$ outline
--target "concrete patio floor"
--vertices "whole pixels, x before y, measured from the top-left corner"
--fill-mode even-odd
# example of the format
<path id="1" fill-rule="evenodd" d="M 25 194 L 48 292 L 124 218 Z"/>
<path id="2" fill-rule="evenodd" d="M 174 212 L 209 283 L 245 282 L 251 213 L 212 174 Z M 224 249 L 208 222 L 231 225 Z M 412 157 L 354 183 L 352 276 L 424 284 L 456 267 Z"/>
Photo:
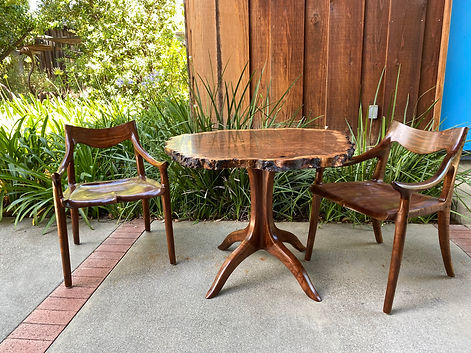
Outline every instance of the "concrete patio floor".
<path id="1" fill-rule="evenodd" d="M 471 258 L 455 244 L 451 245 L 456 278 L 446 277 L 439 249 L 436 228 L 432 225 L 409 225 L 402 266 L 392 316 L 382 312 L 394 228 L 391 224 L 383 227 L 384 244 L 376 245 L 371 227 L 346 224 L 323 224 L 318 232 L 312 261 L 303 263 L 323 301 L 318 304 L 308 298 L 285 266 L 266 252 L 260 251 L 245 260 L 234 272 L 218 296 L 210 300 L 205 299 L 205 294 L 228 253 L 215 248 L 229 232 L 246 226 L 241 222 L 175 222 L 174 227 L 178 265 L 172 266 L 168 261 L 163 222 L 153 221 L 152 232 L 144 232 L 50 346 L 48 352 L 311 352 L 470 352 L 471 341 Z M 4 220 L 0 229 L 0 296 L 0 342 L 62 281 L 59 253 L 55 229 L 43 236 L 40 229 L 23 223 L 15 230 Z M 98 223 L 94 232 L 82 224 L 83 246 L 71 245 L 72 263 L 76 266 L 117 227 L 116 222 Z M 279 227 L 293 232 L 305 243 L 309 223 L 280 223 Z M 2 344 L 0 352 L 7 351 L 7 346 Z M 301 260 L 302 254 L 291 248 Z"/>

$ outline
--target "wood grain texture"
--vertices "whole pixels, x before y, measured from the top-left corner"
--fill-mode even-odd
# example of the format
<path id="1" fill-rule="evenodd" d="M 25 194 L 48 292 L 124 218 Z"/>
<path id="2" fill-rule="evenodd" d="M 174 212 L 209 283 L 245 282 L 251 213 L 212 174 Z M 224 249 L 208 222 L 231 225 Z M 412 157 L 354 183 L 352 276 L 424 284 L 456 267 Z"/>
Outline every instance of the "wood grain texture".
<path id="1" fill-rule="evenodd" d="M 297 121 L 301 118 L 303 101 L 303 91 L 304 45 L 304 1 L 279 0 L 272 3 L 270 13 L 271 18 L 270 22 L 271 28 L 270 34 L 271 50 L 271 56 L 270 77 L 276 77 L 276 79 L 271 81 L 271 102 L 276 102 L 288 91 L 284 99 L 284 104 L 283 109 L 277 116 L 277 121 L 284 121 L 295 117 Z"/>
<path id="2" fill-rule="evenodd" d="M 272 45 L 271 40 L 271 17 L 270 13 L 271 9 L 271 1 L 267 0 L 251 0 L 249 4 L 249 19 L 250 61 L 249 68 L 254 77 L 251 83 L 251 98 L 260 100 L 261 101 L 267 98 L 267 92 L 270 86 L 271 74 L 271 49 Z M 259 112 L 256 117 L 254 127 L 260 127 L 260 123 L 265 117 L 263 113 Z"/>
<path id="3" fill-rule="evenodd" d="M 407 110 L 407 116 L 410 120 L 414 112 L 414 108 L 418 98 L 420 78 L 426 13 L 427 7 L 427 0 L 417 0 L 413 1 L 403 0 L 396 0 L 392 2 L 390 17 L 388 40 L 388 47 L 386 67 L 384 100 L 383 107 L 389 110 L 393 100 L 393 95 L 396 83 L 397 74 L 400 66 L 400 75 L 395 114 L 394 118 L 403 122 L 404 111 Z"/>
<path id="4" fill-rule="evenodd" d="M 368 111 L 368 106 L 374 103 L 374 98 L 380 82 L 381 74 L 385 68 L 387 47 L 388 47 L 388 29 L 390 5 L 390 0 L 365 0 L 365 22 L 363 43 L 361 99 L 363 113 L 364 117 Z M 381 118 L 385 112 L 383 105 L 384 83 L 382 79 L 378 92 L 376 103 L 378 106 L 378 117 Z M 373 135 L 373 140 L 377 135 L 381 125 L 381 119 L 371 120 Z"/>
<path id="5" fill-rule="evenodd" d="M 437 80 L 435 94 L 435 100 L 438 100 L 438 102 L 434 107 L 434 114 L 433 112 L 434 122 L 433 120 L 434 127 L 438 129 L 440 122 L 442 100 L 445 76 L 447 56 L 449 38 L 451 17 L 452 5 L 452 0 L 442 0 L 445 2 L 444 6 L 443 23 L 441 39 L 440 46 L 440 53 L 438 65 Z"/>
<path id="6" fill-rule="evenodd" d="M 72 185 L 64 191 L 62 203 L 65 207 L 71 208 L 99 206 L 121 202 L 133 201 L 151 198 L 162 194 L 166 191 L 159 182 L 145 177 L 136 177 L 125 179 L 90 183 L 76 184 Z"/>
<path id="7" fill-rule="evenodd" d="M 383 67 L 386 71 L 378 96 L 379 116 L 390 114 L 393 93 L 399 66 L 401 70 L 395 118 L 402 121 L 407 103 L 406 117 L 409 121 L 415 113 L 421 113 L 436 99 L 441 97 L 445 70 L 451 0 L 362 0 L 358 1 L 336 0 L 275 1 L 261 0 L 245 0 L 234 2 L 226 0 L 187 0 L 188 49 L 194 69 L 190 76 L 194 78 L 199 74 L 213 81 L 214 86 L 223 81 L 215 73 L 227 64 L 225 80 L 234 84 L 245 57 L 249 58 L 248 74 L 254 74 L 254 79 L 251 83 L 251 99 L 255 99 L 255 89 L 258 79 L 264 71 L 257 97 L 261 103 L 270 89 L 271 102 L 279 98 L 293 82 L 297 79 L 277 117 L 278 122 L 284 120 L 302 106 L 302 115 L 309 119 L 323 114 L 312 126 L 345 130 L 347 119 L 355 131 L 360 101 L 366 116 L 368 105 L 372 103 Z M 255 127 L 259 126 L 270 107 L 256 115 Z M 431 92 L 417 105 L 418 97 L 436 84 L 435 93 Z M 374 136 L 379 130 L 380 120 L 372 122 Z M 440 104 L 434 107 L 434 117 L 438 120 Z"/>
<path id="8" fill-rule="evenodd" d="M 426 20 L 425 24 L 423 48 L 419 92 L 419 97 L 422 96 L 417 107 L 417 115 L 424 113 L 435 102 L 435 94 L 438 75 L 438 68 L 440 53 L 440 46 L 443 27 L 444 1 L 435 2 L 429 0 L 427 6 Z M 422 125 L 423 128 L 429 121 L 427 118 Z M 429 114 L 433 117 L 433 109 Z"/>
<path id="9" fill-rule="evenodd" d="M 326 114 L 327 118 L 326 125 L 333 129 L 342 130 L 346 130 L 348 121 L 353 128 L 356 129 L 358 108 L 360 103 L 361 74 L 362 64 L 363 24 L 364 26 L 364 1 L 332 0 L 330 4 L 329 38 L 328 51 L 328 88 L 327 93 L 328 97 Z"/>
<path id="10" fill-rule="evenodd" d="M 221 64 L 222 70 L 220 80 L 223 85 L 228 84 L 230 93 L 235 88 L 240 78 L 242 78 L 240 83 L 241 87 L 236 95 L 236 100 L 240 99 L 243 87 L 248 84 L 250 76 L 250 71 L 248 67 L 250 58 L 249 55 L 249 15 L 248 0 L 240 0 L 238 1 L 219 1 L 218 29 L 221 40 Z M 250 94 L 246 94 L 243 104 L 243 109 L 249 105 L 250 101 Z M 224 110 L 227 118 L 227 102 L 224 102 Z M 224 21 L 221 25 L 220 21 Z"/>
<path id="11" fill-rule="evenodd" d="M 165 152 L 178 162 L 188 167 L 212 169 L 235 168 L 248 168 L 261 169 L 276 172 L 294 169 L 326 167 L 331 166 L 340 166 L 352 156 L 354 150 L 353 145 L 343 133 L 334 130 L 314 129 L 304 129 L 289 128 L 285 129 L 233 130 L 224 130 L 194 134 L 187 134 L 173 137 L 166 143 Z"/>
<path id="12" fill-rule="evenodd" d="M 190 84 L 193 89 L 197 83 L 201 91 L 204 91 L 201 80 L 209 83 L 211 87 L 217 87 L 218 82 L 217 73 L 217 54 L 216 21 L 216 9 L 214 0 L 209 1 L 185 0 L 185 6 L 186 12 L 185 14 L 187 31 L 189 68 L 190 74 Z M 203 104 L 207 111 L 210 103 L 209 98 L 202 94 Z"/>
<path id="13" fill-rule="evenodd" d="M 330 0 L 306 0 L 305 15 L 304 56 L 304 70 L 303 81 L 304 79 L 303 100 L 304 105 L 303 114 L 308 120 L 318 117 L 312 124 L 315 127 L 323 128 L 326 124 L 327 83 L 327 64 L 329 24 L 329 14 L 330 16 L 329 6 Z"/>

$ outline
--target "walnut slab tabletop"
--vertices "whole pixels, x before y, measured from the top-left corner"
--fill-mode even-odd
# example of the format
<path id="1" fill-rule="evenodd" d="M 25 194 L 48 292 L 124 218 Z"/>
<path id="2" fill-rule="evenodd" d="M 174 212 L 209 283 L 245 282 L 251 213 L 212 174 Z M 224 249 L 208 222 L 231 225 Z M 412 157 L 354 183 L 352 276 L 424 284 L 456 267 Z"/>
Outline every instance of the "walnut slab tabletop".
<path id="1" fill-rule="evenodd" d="M 251 193 L 251 208 L 250 221 L 247 228 L 231 232 L 217 248 L 225 250 L 235 243 L 241 242 L 239 246 L 226 258 L 205 298 L 211 298 L 217 295 L 234 269 L 247 257 L 258 250 L 265 250 L 279 259 L 293 274 L 308 297 L 316 301 L 321 300 L 308 275 L 299 260 L 283 243 L 287 242 L 300 252 L 304 251 L 305 247 L 294 234 L 280 229 L 274 224 L 272 210 L 273 182 L 275 172 L 306 168 L 323 168 L 343 165 L 353 154 L 354 148 L 346 135 L 338 131 L 319 129 L 282 128 L 278 129 L 223 130 L 193 134 L 188 134 L 172 137 L 166 144 L 165 150 L 174 160 L 187 167 L 212 169 L 235 168 L 244 168 L 248 171 Z"/>

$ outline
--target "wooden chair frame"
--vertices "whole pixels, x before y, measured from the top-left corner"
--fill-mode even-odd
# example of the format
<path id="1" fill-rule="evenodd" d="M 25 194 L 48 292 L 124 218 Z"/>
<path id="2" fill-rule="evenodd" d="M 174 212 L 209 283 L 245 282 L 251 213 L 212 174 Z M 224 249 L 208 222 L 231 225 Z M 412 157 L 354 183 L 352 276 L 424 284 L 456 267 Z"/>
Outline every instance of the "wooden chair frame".
<path id="1" fill-rule="evenodd" d="M 375 158 L 377 162 L 372 179 L 369 185 L 390 185 L 383 182 L 386 166 L 392 143 L 398 143 L 410 151 L 419 154 L 428 154 L 445 149 L 446 154 L 437 172 L 430 179 L 416 183 L 405 183 L 392 181 L 390 194 L 398 193 L 400 197 L 398 207 L 390 210 L 387 214 L 364 207 L 356 200 L 333 196 L 333 192 L 329 193 L 326 186 L 330 185 L 330 191 L 334 187 L 340 191 L 342 187 L 362 184 L 363 182 L 327 184 L 322 184 L 323 168 L 318 169 L 315 181 L 311 188 L 313 194 L 310 225 L 305 259 L 310 260 L 314 243 L 318 220 L 320 203 L 323 197 L 371 217 L 375 236 L 377 243 L 383 243 L 381 231 L 381 220 L 393 220 L 395 224 L 395 232 L 387 287 L 383 309 L 386 314 L 391 312 L 397 282 L 403 253 L 408 218 L 426 215 L 438 212 L 438 229 L 440 248 L 447 275 L 453 277 L 454 273 L 450 255 L 449 232 L 450 213 L 453 191 L 453 187 L 463 146 L 467 135 L 468 128 L 458 128 L 435 132 L 425 131 L 412 128 L 398 122 L 393 121 L 385 137 L 377 146 L 362 154 L 354 157 L 343 166 L 351 165 Z M 417 193 L 432 188 L 443 181 L 443 187 L 439 199 L 431 198 L 421 207 L 420 202 L 416 202 Z M 366 183 L 358 187 L 369 187 Z M 411 199 L 415 207 L 411 210 Z"/>
<path id="2" fill-rule="evenodd" d="M 168 163 L 156 161 L 140 145 L 135 121 L 131 121 L 115 127 L 100 129 L 92 129 L 67 125 L 65 127 L 65 138 L 66 150 L 64 158 L 56 173 L 52 173 L 53 192 L 63 272 L 65 287 L 72 287 L 72 281 L 65 208 L 70 208 L 71 212 L 72 230 L 75 244 L 80 244 L 78 214 L 78 208 L 103 205 L 126 201 L 142 200 L 143 214 L 146 231 L 150 231 L 149 197 L 162 196 L 168 252 L 171 265 L 176 263 L 171 213 L 170 186 L 167 171 Z M 75 178 L 74 149 L 76 144 L 84 144 L 97 148 L 109 148 L 126 140 L 130 140 L 133 146 L 136 160 L 138 180 L 146 180 L 144 160 L 158 168 L 161 176 L 160 191 L 142 195 L 128 195 L 124 197 L 114 197 L 110 199 L 79 202 L 72 203 L 64 198 L 61 179 L 67 169 L 68 185 L 69 189 L 74 190 L 78 185 Z M 109 185 L 115 181 L 102 182 Z M 95 185 L 103 185 L 96 181 Z"/>

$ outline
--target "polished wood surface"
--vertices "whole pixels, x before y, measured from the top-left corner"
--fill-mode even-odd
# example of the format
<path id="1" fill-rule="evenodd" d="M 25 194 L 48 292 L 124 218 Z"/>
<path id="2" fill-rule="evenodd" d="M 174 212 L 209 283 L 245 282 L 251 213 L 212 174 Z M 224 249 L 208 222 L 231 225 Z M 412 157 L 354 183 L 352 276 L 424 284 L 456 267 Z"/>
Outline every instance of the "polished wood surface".
<path id="1" fill-rule="evenodd" d="M 373 158 L 378 160 L 372 180 L 367 181 L 326 184 L 322 183 L 322 167 L 319 171 L 318 176 L 311 188 L 313 195 L 311 219 L 305 259 L 310 261 L 317 227 L 320 199 L 324 197 L 341 205 L 372 217 L 375 236 L 377 243 L 383 243 L 380 222 L 384 220 L 395 220 L 395 232 L 387 287 L 383 309 L 386 314 L 391 312 L 401 263 L 406 233 L 408 218 L 438 212 L 439 243 L 447 275 L 454 276 L 451 260 L 449 240 L 449 224 L 453 187 L 463 146 L 466 138 L 468 128 L 459 128 L 436 132 L 418 130 L 393 121 L 384 139 L 375 147 L 363 154 L 353 158 L 344 165 L 349 165 Z M 439 168 L 431 178 L 417 183 L 404 183 L 394 181 L 390 184 L 382 182 L 392 142 L 397 142 L 407 149 L 415 153 L 426 154 L 444 150 L 446 154 Z M 418 193 L 439 184 L 443 183 L 441 194 L 438 198 L 428 196 Z"/>
<path id="2" fill-rule="evenodd" d="M 205 298 L 212 298 L 217 295 L 234 269 L 247 257 L 258 250 L 262 249 L 276 257 L 291 271 L 308 297 L 316 301 L 322 301 L 314 287 L 307 273 L 299 261 L 284 245 L 283 241 L 290 243 L 301 252 L 305 249 L 294 234 L 278 229 L 274 224 L 272 212 L 272 204 L 274 172 L 252 169 L 248 169 L 250 181 L 251 195 L 251 211 L 250 222 L 247 228 L 230 233 L 218 248 L 224 250 L 235 242 L 241 241 L 241 244 L 228 256 L 218 272 L 214 281 Z"/>
<path id="3" fill-rule="evenodd" d="M 142 200 L 144 222 L 146 231 L 150 231 L 150 217 L 148 199 L 157 196 L 162 196 L 168 251 L 171 265 L 176 263 L 175 254 L 170 202 L 170 187 L 167 172 L 168 163 L 156 161 L 140 145 L 135 122 L 132 121 L 115 127 L 102 129 L 92 129 L 67 125 L 65 127 L 66 154 L 57 172 L 52 174 L 54 200 L 65 286 L 70 287 L 72 283 L 66 221 L 65 208 L 70 208 L 74 243 L 79 244 L 78 208 L 105 205 L 120 202 Z M 74 146 L 80 143 L 99 148 L 110 147 L 129 139 L 133 143 L 137 167 L 137 177 L 117 180 L 101 181 L 86 183 L 76 183 L 74 157 Z M 161 182 L 146 178 L 143 160 L 160 169 Z M 67 169 L 68 188 L 63 192 L 61 178 Z"/>
<path id="4" fill-rule="evenodd" d="M 353 146 L 345 135 L 336 131 L 312 129 L 258 129 L 234 131 L 226 130 L 177 136 L 167 142 L 165 150 L 175 160 L 188 167 L 203 167 L 209 169 L 240 167 L 247 168 L 250 182 L 251 198 L 251 211 L 249 225 L 244 229 L 231 232 L 218 247 L 222 250 L 226 250 L 234 243 L 241 242 L 239 246 L 229 255 L 221 267 L 206 297 L 211 299 L 218 294 L 231 274 L 242 261 L 256 251 L 262 249 L 276 257 L 291 271 L 308 297 L 316 301 L 321 300 L 307 273 L 298 259 L 283 243 L 288 243 L 301 252 L 306 249 L 294 234 L 280 229 L 274 223 L 272 210 L 273 186 L 274 173 L 278 171 L 314 167 L 340 166 L 353 154 Z"/>
<path id="5" fill-rule="evenodd" d="M 354 150 L 353 145 L 345 134 L 335 130 L 286 128 L 284 129 L 223 130 L 193 134 L 185 134 L 171 138 L 166 144 L 165 151 L 175 160 L 188 167 L 212 169 L 235 168 L 246 168 L 261 169 L 276 172 L 295 169 L 340 166 L 352 156 Z"/>
<path id="6" fill-rule="evenodd" d="M 159 182 L 148 178 L 139 176 L 132 178 L 91 183 L 75 184 L 65 190 L 63 197 L 63 203 L 65 207 L 74 208 L 96 206 L 120 202 L 140 200 L 155 197 L 163 194 L 164 190 Z"/>

